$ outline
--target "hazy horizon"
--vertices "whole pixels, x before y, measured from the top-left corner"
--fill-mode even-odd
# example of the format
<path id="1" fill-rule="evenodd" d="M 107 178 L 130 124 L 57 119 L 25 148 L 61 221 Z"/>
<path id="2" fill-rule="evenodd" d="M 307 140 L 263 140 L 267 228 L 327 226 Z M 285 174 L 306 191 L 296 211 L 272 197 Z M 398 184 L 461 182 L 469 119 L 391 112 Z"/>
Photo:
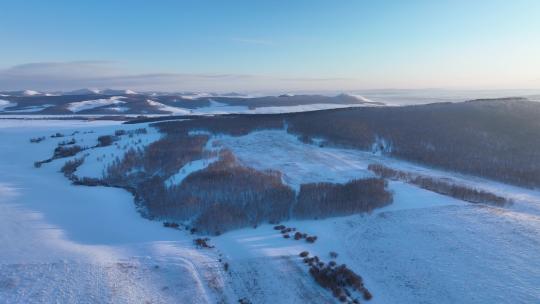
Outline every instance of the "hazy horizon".
<path id="1" fill-rule="evenodd" d="M 379 1 L 375 3 L 362 1 L 305 1 L 264 3 L 248 1 L 223 2 L 219 1 L 173 2 L 166 1 L 159 4 L 133 0 L 129 5 L 99 1 L 80 2 L 60 1 L 49 2 L 35 1 L 4 3 L 4 15 L 0 23 L 0 36 L 4 42 L 0 54 L 0 90 L 34 89 L 51 91 L 84 88 L 128 88 L 136 90 L 245 92 L 342 91 L 377 89 L 420 89 L 431 88 L 467 90 L 540 89 L 540 40 L 539 2 L 528 0 L 515 1 L 453 1 L 449 3 L 436 3 L 429 1 Z"/>

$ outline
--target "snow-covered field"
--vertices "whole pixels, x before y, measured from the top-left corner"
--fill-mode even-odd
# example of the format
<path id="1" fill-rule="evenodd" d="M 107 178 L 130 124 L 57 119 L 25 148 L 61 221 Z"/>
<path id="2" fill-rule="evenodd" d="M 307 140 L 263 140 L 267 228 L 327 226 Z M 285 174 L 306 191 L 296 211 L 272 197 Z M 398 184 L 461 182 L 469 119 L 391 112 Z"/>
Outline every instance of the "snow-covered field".
<path id="1" fill-rule="evenodd" d="M 75 130 L 94 131 L 95 135 L 113 132 L 120 127 L 114 122 L 0 121 L 0 232 L 0 303 L 216 303 L 212 292 L 207 291 L 215 261 L 211 254 L 193 249 L 191 239 L 181 233 L 162 227 L 161 223 L 144 220 L 135 210 L 131 195 L 121 189 L 80 187 L 72 186 L 58 171 L 64 161 L 54 162 L 39 169 L 32 168 L 33 161 L 49 157 L 54 146 L 65 138 L 54 139 L 49 138 L 38 144 L 29 144 L 29 138 L 42 135 L 47 137 L 55 132 L 69 133 Z"/>
<path id="2" fill-rule="evenodd" d="M 537 303 L 540 298 L 540 193 L 454 173 L 435 170 L 364 152 L 305 144 L 283 131 L 262 131 L 239 137 L 221 136 L 213 138 L 209 146 L 228 147 L 243 163 L 259 169 L 278 169 L 284 173 L 284 181 L 296 188 L 300 183 L 320 181 L 344 182 L 352 178 L 372 175 L 366 168 L 369 163 L 380 162 L 391 167 L 444 177 L 497 191 L 513 198 L 514 205 L 504 208 L 469 204 L 399 182 L 391 182 L 390 187 L 394 194 L 394 203 L 373 213 L 315 221 L 291 221 L 284 224 L 319 237 L 315 244 L 283 238 L 271 225 L 236 230 L 211 239 L 214 249 L 196 249 L 192 243 L 193 236 L 145 219 L 137 213 L 131 196 L 123 190 L 110 188 L 74 186 L 58 172 L 66 159 L 54 161 L 37 169 L 32 166 L 34 161 L 49 158 L 57 143 L 68 138 L 50 138 L 50 134 L 79 132 L 75 137 L 79 143 L 95 145 L 97 136 L 147 126 L 135 125 L 120 125 L 116 122 L 44 121 L 0 120 L 0 265 L 0 303 L 236 303 L 244 297 L 255 303 L 331 303 L 335 301 L 330 292 L 316 285 L 298 256 L 299 252 L 306 250 L 328 262 L 330 250 L 338 253 L 337 262 L 345 264 L 363 277 L 374 298 L 369 303 Z M 76 173 L 80 176 L 99 176 L 105 165 L 129 147 L 143 146 L 160 137 L 153 129 L 147 127 L 149 134 L 123 138 L 111 146 L 89 150 L 85 163 Z M 188 164 L 171 182 L 178 183 L 190 172 L 204 168 L 211 160 Z M 31 144 L 29 137 L 46 136 L 44 142 Z M 223 262 L 229 263 L 229 272 L 223 271 Z"/>

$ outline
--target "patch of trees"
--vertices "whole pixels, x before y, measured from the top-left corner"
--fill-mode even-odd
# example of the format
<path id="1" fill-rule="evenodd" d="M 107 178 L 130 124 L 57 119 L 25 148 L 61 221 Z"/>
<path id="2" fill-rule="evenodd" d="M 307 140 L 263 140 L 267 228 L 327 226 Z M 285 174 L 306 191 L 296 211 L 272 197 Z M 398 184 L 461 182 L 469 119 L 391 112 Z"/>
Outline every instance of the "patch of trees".
<path id="1" fill-rule="evenodd" d="M 101 179 L 95 178 L 86 177 L 78 178 L 77 176 L 73 176 L 75 177 L 72 181 L 74 185 L 82 185 L 91 187 L 102 186 L 109 186 L 108 184 Z"/>
<path id="2" fill-rule="evenodd" d="M 388 205 L 392 202 L 392 194 L 387 189 L 387 183 L 384 179 L 378 178 L 370 178 L 366 179 L 355 179 L 345 184 L 323 183 L 313 183 L 301 185 L 296 205 L 294 207 L 294 213 L 297 218 L 313 218 L 353 214 L 361 212 L 369 212 L 374 209 Z"/>
<path id="3" fill-rule="evenodd" d="M 114 141 L 118 140 L 118 138 L 117 136 L 109 135 L 102 135 L 101 137 L 100 135 L 97 139 L 98 142 L 97 147 L 103 147 L 110 146 Z"/>
<path id="4" fill-rule="evenodd" d="M 203 156 L 203 150 L 205 145 L 208 140 L 208 136 L 204 135 L 190 136 L 186 134 L 174 134 L 165 137 L 149 145 L 144 149 L 135 149 L 131 148 L 126 152 L 122 158 L 117 158 L 107 170 L 107 180 L 114 184 L 123 185 L 130 178 L 136 178 L 139 174 L 138 182 L 146 176 L 155 176 L 161 183 L 185 165 L 191 161 L 199 159 Z"/>
<path id="5" fill-rule="evenodd" d="M 163 226 L 168 228 L 179 229 L 180 225 L 178 223 L 172 222 L 165 222 L 164 221 Z"/>
<path id="6" fill-rule="evenodd" d="M 194 225 L 199 231 L 217 234 L 227 230 L 248 226 L 254 226 L 264 221 L 278 221 L 288 216 L 289 209 L 295 197 L 294 191 L 281 183 L 281 176 L 279 172 L 271 171 L 259 171 L 239 165 L 230 151 L 221 151 L 219 160 L 209 165 L 206 169 L 194 172 L 185 178 L 181 184 L 168 189 L 169 203 L 164 215 L 172 216 L 171 209 L 175 211 L 175 215 L 181 218 L 192 218 L 195 214 Z"/>
<path id="7" fill-rule="evenodd" d="M 120 129 L 119 130 L 115 130 L 115 136 L 122 136 L 126 134 L 127 134 L 126 130 Z"/>
<path id="8" fill-rule="evenodd" d="M 76 140 L 73 138 L 69 139 L 71 140 L 66 140 L 58 143 L 58 146 L 61 146 L 72 145 L 76 143 Z"/>
<path id="9" fill-rule="evenodd" d="M 288 234 L 294 232 L 293 236 L 294 240 L 298 240 L 305 239 L 305 241 L 309 243 L 313 243 L 317 240 L 318 236 L 311 236 L 306 233 L 303 233 L 299 231 L 297 231 L 297 229 L 293 227 L 287 227 L 283 225 L 276 225 L 278 226 L 274 226 L 274 230 L 280 230 L 280 231 L 284 238 L 288 238 L 292 237 Z"/>
<path id="10" fill-rule="evenodd" d="M 367 168 L 376 174 L 384 178 L 403 181 L 420 187 L 424 189 L 465 201 L 473 203 L 481 203 L 490 204 L 498 206 L 503 206 L 511 202 L 505 198 L 486 191 L 473 188 L 446 180 L 434 178 L 418 174 L 397 170 L 378 164 L 370 164 Z"/>
<path id="11" fill-rule="evenodd" d="M 335 261 L 330 261 L 329 263 L 325 263 L 317 256 L 309 257 L 308 251 L 304 251 L 299 254 L 303 259 L 303 262 L 309 266 L 309 273 L 320 286 L 331 291 L 336 298 L 341 302 L 351 303 L 360 303 L 360 300 L 353 294 L 356 292 L 361 294 L 364 300 L 371 300 L 373 296 L 365 286 L 362 277 L 350 269 L 344 264 L 338 266 Z"/>
<path id="12" fill-rule="evenodd" d="M 206 248 L 210 249 L 215 247 L 209 244 L 210 239 L 208 238 L 198 238 L 194 240 L 194 244 L 195 244 L 197 248 Z"/>
<path id="13" fill-rule="evenodd" d="M 56 133 L 51 135 L 50 137 L 53 138 L 57 138 L 64 137 L 65 135 L 61 133 L 57 133 L 59 132 Z"/>
<path id="14" fill-rule="evenodd" d="M 239 299 L 238 302 L 240 304 L 252 304 L 252 303 L 249 299 L 244 297 L 244 298 Z"/>
<path id="15" fill-rule="evenodd" d="M 147 134 L 147 129 L 145 128 L 136 128 L 138 129 L 131 130 L 127 130 L 127 131 L 123 129 L 115 130 L 115 134 L 114 135 L 118 137 L 121 136 L 127 135 L 130 137 L 137 134 Z"/>
<path id="16" fill-rule="evenodd" d="M 46 139 L 46 137 L 44 136 L 39 137 L 31 138 L 30 141 L 32 143 L 38 143 Z"/>
<path id="17" fill-rule="evenodd" d="M 79 157 L 81 158 L 75 158 L 66 162 L 62 167 L 60 171 L 64 174 L 64 176 L 70 179 L 71 180 L 77 177 L 74 174 L 79 166 L 83 164 L 84 162 L 84 157 Z"/>
<path id="18" fill-rule="evenodd" d="M 80 146 L 76 145 L 68 146 L 64 146 L 60 145 L 55 148 L 53 155 L 53 159 L 63 158 L 73 156 L 80 152 L 84 150 L 84 148 Z"/>
<path id="19" fill-rule="evenodd" d="M 82 151 L 86 149 L 82 147 L 77 145 L 72 145 L 68 146 L 62 145 L 59 144 L 55 149 L 52 157 L 48 159 L 34 162 L 34 167 L 39 168 L 45 163 L 49 163 L 55 159 L 69 157 L 73 156 Z"/>

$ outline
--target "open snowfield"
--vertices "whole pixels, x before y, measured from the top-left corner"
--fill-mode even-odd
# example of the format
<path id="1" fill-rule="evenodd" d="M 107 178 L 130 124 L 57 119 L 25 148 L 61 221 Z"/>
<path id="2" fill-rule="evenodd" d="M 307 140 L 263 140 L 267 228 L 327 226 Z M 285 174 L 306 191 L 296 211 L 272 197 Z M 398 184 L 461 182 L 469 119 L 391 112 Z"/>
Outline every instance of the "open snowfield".
<path id="1" fill-rule="evenodd" d="M 145 220 L 136 212 L 131 195 L 121 189 L 80 187 L 72 186 L 58 171 L 63 161 L 51 163 L 39 169 L 32 168 L 33 161 L 49 157 L 57 141 L 65 140 L 48 138 L 39 144 L 29 144 L 29 138 L 35 136 L 48 136 L 56 132 L 69 133 L 76 129 L 82 132 L 91 130 L 97 133 L 109 133 L 118 127 L 116 123 L 110 122 L 0 121 L 0 172 L 0 232 L 0 303 L 212 303 L 216 301 L 207 289 L 209 277 L 203 277 L 216 262 L 203 252 L 195 250 L 190 239 L 178 232 L 163 228 L 161 223 Z"/>
<path id="2" fill-rule="evenodd" d="M 466 203 L 399 182 L 391 182 L 390 187 L 394 194 L 394 203 L 373 213 L 315 221 L 290 221 L 283 224 L 319 237 L 315 244 L 283 238 L 270 224 L 233 231 L 210 239 L 214 249 L 196 249 L 191 242 L 194 237 L 182 231 L 164 228 L 161 223 L 144 219 L 137 213 L 131 195 L 120 189 L 74 186 L 58 171 L 66 159 L 57 160 L 35 169 L 32 162 L 50 157 L 56 144 L 70 137 L 50 138 L 50 134 L 81 132 L 73 136 L 81 143 L 95 145 L 98 136 L 147 126 L 139 125 L 120 125 L 116 122 L 42 121 L 0 120 L 0 303 L 235 303 L 244 296 L 253 303 L 335 303 L 330 292 L 316 285 L 298 255 L 304 249 L 328 262 L 330 250 L 338 253 L 337 262 L 345 264 L 363 277 L 374 298 L 369 303 L 538 303 L 540 296 L 540 192 L 440 171 L 364 152 L 305 144 L 283 131 L 260 131 L 241 137 L 217 136 L 209 146 L 230 148 L 242 163 L 260 169 L 276 169 L 284 172 L 284 182 L 296 188 L 300 183 L 321 181 L 344 182 L 352 178 L 371 176 L 366 166 L 377 161 L 394 168 L 449 178 L 501 193 L 516 201 L 512 206 L 501 208 Z M 76 175 L 98 177 L 106 165 L 129 147 L 143 147 L 160 137 L 151 127 L 148 134 L 126 138 L 111 146 L 84 151 L 90 153 Z M 211 160 L 186 165 L 171 182 L 180 182 L 190 172 L 204 168 Z M 30 143 L 29 138 L 47 136 L 42 143 Z M 222 262 L 230 263 L 230 271 L 224 272 Z"/>

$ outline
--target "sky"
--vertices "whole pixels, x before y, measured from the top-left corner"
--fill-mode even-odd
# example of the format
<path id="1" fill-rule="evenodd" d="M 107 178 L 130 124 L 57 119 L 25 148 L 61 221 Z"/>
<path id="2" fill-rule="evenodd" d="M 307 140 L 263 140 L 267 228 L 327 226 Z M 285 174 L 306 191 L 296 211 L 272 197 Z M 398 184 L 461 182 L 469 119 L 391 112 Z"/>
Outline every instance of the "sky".
<path id="1" fill-rule="evenodd" d="M 251 91 L 341 90 L 395 88 L 404 89 L 436 88 L 483 89 L 540 89 L 540 0 L 477 0 L 473 1 L 385 0 L 372 1 L 272 0 L 247 1 L 239 0 L 146 1 L 80 0 L 76 1 L 0 0 L 0 90 L 30 89 L 47 90 L 64 90 L 84 87 L 101 88 L 109 87 L 142 90 Z"/>

